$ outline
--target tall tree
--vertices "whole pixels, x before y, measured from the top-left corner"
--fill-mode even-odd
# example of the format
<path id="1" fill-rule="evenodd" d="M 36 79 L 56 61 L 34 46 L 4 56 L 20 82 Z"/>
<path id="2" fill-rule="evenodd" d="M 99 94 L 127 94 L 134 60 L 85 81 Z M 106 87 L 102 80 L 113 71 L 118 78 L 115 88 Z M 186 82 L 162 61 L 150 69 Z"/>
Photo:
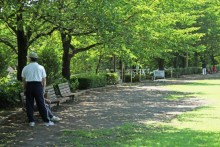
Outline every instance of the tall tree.
<path id="1" fill-rule="evenodd" d="M 63 47 L 63 62 L 62 73 L 65 78 L 68 79 L 70 78 L 70 62 L 71 58 L 75 56 L 77 53 L 86 51 L 106 43 L 109 43 L 112 38 L 114 38 L 114 30 L 118 24 L 116 22 L 121 18 L 117 14 L 117 8 L 120 9 L 120 6 L 124 5 L 120 3 L 125 1 L 120 2 L 116 1 L 101 1 L 103 0 L 93 2 L 89 1 L 80 1 L 76 0 L 74 1 L 57 1 L 52 4 L 50 8 L 54 9 L 53 13 L 51 13 L 47 16 L 46 20 L 52 24 L 59 28 L 60 33 Z"/>
<path id="2" fill-rule="evenodd" d="M 173 57 L 175 52 L 183 52 L 185 57 L 186 52 L 194 52 L 198 48 L 194 47 L 203 35 L 204 34 L 196 32 L 199 28 L 198 26 L 194 26 L 199 15 L 191 10 L 193 10 L 192 1 L 184 0 L 179 0 L 175 1 L 171 0 L 161 0 L 159 1 L 155 1 L 147 5 L 145 5 L 145 9 L 144 13 L 140 13 L 135 19 L 139 21 L 132 21 L 134 30 L 133 37 L 131 41 L 132 43 L 132 51 L 138 60 L 142 59 L 150 60 L 154 60 L 158 62 L 157 68 L 164 68 L 164 62 L 169 60 Z M 143 9 L 144 7 L 140 7 Z"/>
<path id="3" fill-rule="evenodd" d="M 16 53 L 18 57 L 17 74 L 17 78 L 18 80 L 22 80 L 21 75 L 22 68 L 26 65 L 27 61 L 26 55 L 27 56 L 28 49 L 32 44 L 35 41 L 41 37 L 44 36 L 51 34 L 55 29 L 53 28 L 48 24 L 40 19 L 41 15 L 40 14 L 44 5 L 46 5 L 44 3 L 32 0 L 9 0 L 5 1 L 1 1 L 1 5 L 0 22 L 8 34 L 0 34 L 0 42 L 3 43 L 11 49 Z"/>
<path id="4" fill-rule="evenodd" d="M 220 54 L 219 50 L 220 46 L 219 41 L 220 43 L 220 36 L 219 38 L 220 32 L 220 10 L 219 12 L 220 7 L 220 3 L 217 1 L 212 0 L 208 1 L 208 0 L 204 2 L 204 4 L 199 8 L 203 10 L 202 16 L 198 19 L 198 23 L 201 27 L 200 33 L 201 32 L 205 34 L 204 36 L 203 36 L 201 41 L 200 44 L 203 44 L 206 48 L 207 49 L 200 53 L 202 57 L 201 57 L 202 59 L 207 61 L 207 63 L 214 65 L 216 64 L 218 57 L 219 59 Z"/>

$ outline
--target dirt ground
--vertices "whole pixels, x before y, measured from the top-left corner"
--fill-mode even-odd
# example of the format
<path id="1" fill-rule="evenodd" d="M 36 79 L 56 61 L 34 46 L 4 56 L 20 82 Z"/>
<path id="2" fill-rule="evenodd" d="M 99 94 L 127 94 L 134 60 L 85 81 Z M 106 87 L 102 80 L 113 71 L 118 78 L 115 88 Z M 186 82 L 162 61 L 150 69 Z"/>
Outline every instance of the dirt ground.
<path id="1" fill-rule="evenodd" d="M 59 140 L 63 130 L 91 129 L 108 128 L 119 126 L 125 123 L 144 123 L 154 121 L 168 121 L 185 111 L 190 111 L 198 107 L 207 104 L 204 100 L 192 97 L 189 97 L 189 93 L 184 93 L 173 91 L 168 91 L 163 85 L 176 84 L 180 84 L 186 82 L 190 82 L 196 79 L 215 78 L 220 76 L 220 74 L 215 74 L 206 76 L 198 75 L 184 76 L 178 80 L 165 79 L 153 81 L 146 81 L 134 84 L 123 84 L 101 88 L 92 89 L 82 95 L 78 96 L 75 100 L 61 105 L 53 110 L 56 115 L 62 118 L 62 121 L 55 123 L 55 126 L 46 127 L 37 113 L 36 114 L 36 127 L 29 127 L 27 121 L 26 114 L 20 109 L 0 113 L 0 146 L 20 146 L 24 147 L 49 146 L 65 146 L 65 143 L 60 143 Z M 173 101 L 165 99 L 167 95 L 172 93 L 178 95 L 183 98 L 176 100 Z"/>

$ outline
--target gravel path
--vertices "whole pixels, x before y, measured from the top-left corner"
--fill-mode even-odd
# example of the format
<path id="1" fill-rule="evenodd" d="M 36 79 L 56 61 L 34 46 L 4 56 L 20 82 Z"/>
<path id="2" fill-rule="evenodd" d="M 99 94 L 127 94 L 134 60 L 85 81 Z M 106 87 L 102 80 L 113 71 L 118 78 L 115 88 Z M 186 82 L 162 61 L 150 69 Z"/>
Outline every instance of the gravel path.
<path id="1" fill-rule="evenodd" d="M 184 93 L 173 91 L 169 91 L 165 89 L 164 85 L 186 82 L 190 82 L 190 80 L 199 78 L 190 78 L 184 77 L 185 81 L 181 79 L 176 81 L 169 80 L 159 81 L 146 81 L 142 83 L 130 85 L 129 84 L 125 85 L 109 86 L 109 87 L 93 89 L 78 97 L 77 102 L 72 101 L 68 103 L 63 104 L 54 110 L 55 114 L 63 118 L 61 122 L 55 124 L 55 126 L 45 127 L 38 116 L 36 116 L 37 119 L 36 126 L 31 128 L 27 124 L 26 114 L 20 110 L 17 110 L 17 112 L 9 117 L 5 117 L 5 119 L 0 122 L 1 126 L 0 131 L 0 146 L 4 144 L 6 146 L 21 146 L 25 147 L 38 146 L 50 146 L 59 145 L 58 141 L 61 136 L 61 131 L 68 129 L 74 130 L 79 129 L 90 129 L 109 128 L 122 125 L 127 122 L 132 123 L 140 123 L 152 121 L 161 121 L 166 122 L 170 120 L 183 112 L 192 110 L 206 103 L 202 100 L 197 98 L 189 97 L 189 93 Z M 173 101 L 165 99 L 168 94 L 176 94 L 183 98 Z"/>

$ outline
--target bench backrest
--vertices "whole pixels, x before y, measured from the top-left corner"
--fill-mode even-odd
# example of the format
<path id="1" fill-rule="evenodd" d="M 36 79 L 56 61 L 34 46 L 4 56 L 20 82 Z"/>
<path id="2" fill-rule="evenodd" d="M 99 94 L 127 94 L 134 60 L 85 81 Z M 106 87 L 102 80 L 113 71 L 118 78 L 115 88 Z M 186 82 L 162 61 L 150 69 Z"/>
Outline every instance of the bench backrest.
<path id="1" fill-rule="evenodd" d="M 24 92 L 21 92 L 20 95 L 22 104 L 24 105 L 22 106 L 26 106 L 26 95 L 25 97 Z M 48 98 L 48 96 L 51 97 L 47 92 L 44 96 L 46 97 L 44 98 Z M 34 105 L 36 103 L 34 100 Z"/>
<path id="2" fill-rule="evenodd" d="M 165 77 L 165 73 L 164 70 L 154 70 L 154 76 L 157 77 Z"/>
<path id="3" fill-rule="evenodd" d="M 46 97 L 50 99 L 56 99 L 57 97 L 56 93 L 55 92 L 54 88 L 51 84 L 51 86 L 47 86 L 45 89 L 47 93 L 47 96 Z"/>
<path id="4" fill-rule="evenodd" d="M 154 78 L 154 81 L 156 77 L 166 78 L 165 77 L 165 71 L 163 70 L 154 70 L 153 72 L 154 76 L 153 74 Z"/>
<path id="5" fill-rule="evenodd" d="M 69 84 L 70 83 L 66 82 L 64 83 L 58 84 L 58 86 L 61 96 L 65 96 L 67 94 L 72 93 L 70 89 Z"/>

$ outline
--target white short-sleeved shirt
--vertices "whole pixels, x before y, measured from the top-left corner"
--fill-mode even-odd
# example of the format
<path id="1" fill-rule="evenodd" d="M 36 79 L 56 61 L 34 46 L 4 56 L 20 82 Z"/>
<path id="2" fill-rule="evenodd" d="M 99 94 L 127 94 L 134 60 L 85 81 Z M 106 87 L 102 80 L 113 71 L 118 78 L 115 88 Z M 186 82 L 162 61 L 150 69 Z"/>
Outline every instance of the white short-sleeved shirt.
<path id="1" fill-rule="evenodd" d="M 46 72 L 43 66 L 39 65 L 37 62 L 33 62 L 29 64 L 24 67 L 22 71 L 22 77 L 26 79 L 24 80 L 28 82 L 32 81 L 36 81 L 41 82 L 43 78 L 47 77 L 46 76 Z"/>

